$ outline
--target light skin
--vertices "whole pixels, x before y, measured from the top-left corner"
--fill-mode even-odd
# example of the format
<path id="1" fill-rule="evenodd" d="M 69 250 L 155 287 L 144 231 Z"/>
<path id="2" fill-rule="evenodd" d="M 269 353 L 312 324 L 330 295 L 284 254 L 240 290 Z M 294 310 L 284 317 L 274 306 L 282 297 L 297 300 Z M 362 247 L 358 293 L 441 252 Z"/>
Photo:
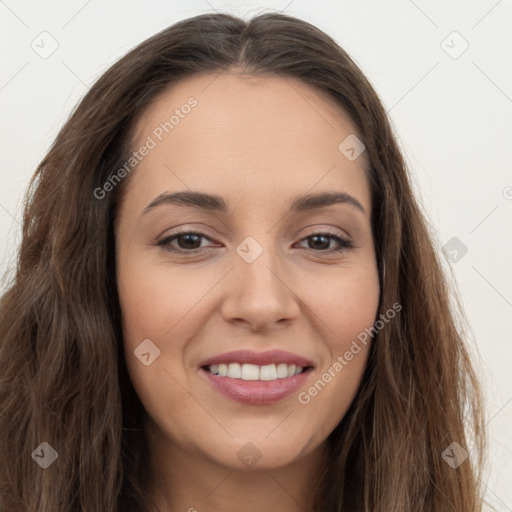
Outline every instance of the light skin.
<path id="1" fill-rule="evenodd" d="M 305 405 L 298 400 L 299 392 L 307 392 L 376 318 L 380 289 L 370 220 L 371 202 L 363 155 L 351 162 L 337 149 L 341 141 L 357 131 L 347 115 L 328 98 L 301 82 L 272 76 L 254 77 L 237 72 L 196 75 L 171 86 L 144 112 L 137 125 L 137 148 L 192 95 L 199 102 L 140 162 L 125 191 L 116 222 L 117 274 L 127 367 L 135 389 L 151 419 L 147 426 L 151 472 L 150 493 L 162 512 L 281 510 L 287 512 L 310 511 L 312 491 L 326 463 L 325 440 L 347 412 L 361 381 L 370 347 L 369 343 Z M 284 399 L 268 405 L 241 404 L 219 393 L 201 375 L 200 363 L 210 357 L 240 348 L 260 352 L 279 348 L 312 360 L 314 367 L 301 390 Z M 225 212 L 164 203 L 143 211 L 160 194 L 191 190 L 221 196 L 228 206 Z M 304 211 L 288 212 L 290 203 L 299 195 L 339 191 L 352 197 L 362 208 L 349 201 Z M 160 356 L 146 367 L 133 352 L 147 338 L 160 349 Z M 236 248 L 250 235 L 264 251 L 250 264 L 237 253 Z M 260 459 L 250 468 L 237 454 L 249 442 Z M 178 228 L 205 236 L 191 239 L 181 236 L 167 244 L 175 253 L 156 243 L 175 234 Z M 344 248 L 332 235 L 351 240 L 353 248 Z M 328 230 L 331 234 L 314 238 Z"/>

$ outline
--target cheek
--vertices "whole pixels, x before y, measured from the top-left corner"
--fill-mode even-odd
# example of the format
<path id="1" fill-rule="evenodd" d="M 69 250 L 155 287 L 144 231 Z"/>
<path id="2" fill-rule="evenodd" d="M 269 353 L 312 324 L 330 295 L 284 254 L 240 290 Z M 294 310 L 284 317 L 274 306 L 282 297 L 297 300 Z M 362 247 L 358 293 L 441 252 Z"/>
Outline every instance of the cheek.
<path id="1" fill-rule="evenodd" d="M 328 340 L 328 345 L 333 353 L 344 352 L 353 340 L 362 332 L 373 325 L 376 318 L 380 294 L 378 272 L 375 264 L 371 260 L 366 264 L 342 268 L 328 279 L 322 279 L 316 280 L 310 290 L 308 300 L 311 307 L 325 326 L 325 340 Z"/>
<path id="2" fill-rule="evenodd" d="M 317 372 L 314 379 L 297 397 L 307 416 L 316 418 L 315 422 L 318 426 L 318 430 L 315 434 L 315 439 L 322 439 L 330 433 L 343 417 L 354 399 L 366 367 L 372 339 L 370 330 L 374 325 L 377 313 L 380 292 L 376 266 L 368 265 L 357 270 L 353 268 L 339 273 L 339 278 L 318 283 L 314 293 L 310 293 L 309 301 L 324 328 L 318 335 L 318 344 L 325 345 L 328 355 Z"/>
<path id="3" fill-rule="evenodd" d="M 201 307 L 201 299 L 208 291 L 212 289 L 221 275 L 213 269 L 209 273 L 202 272 L 199 280 L 193 269 L 167 267 L 162 264 L 155 264 L 150 262 L 146 264 L 127 261 L 120 265 L 118 273 L 118 282 L 119 296 L 126 342 L 130 344 L 152 337 L 156 340 L 163 340 L 173 338 L 173 332 L 179 332 L 182 338 L 188 324 L 187 319 Z"/>
<path id="4" fill-rule="evenodd" d="M 145 260 L 143 256 L 125 253 L 120 250 L 118 264 L 118 292 L 122 317 L 125 359 L 132 382 L 147 409 L 157 408 L 154 390 L 164 387 L 169 390 L 174 387 L 173 402 L 180 401 L 179 386 L 176 382 L 185 382 L 187 377 L 184 356 L 188 340 L 193 339 L 201 329 L 202 321 L 210 313 L 203 308 L 208 305 L 207 295 L 221 279 L 225 271 L 212 269 L 198 275 L 197 268 L 173 267 Z M 144 358 L 152 363 L 146 366 L 133 352 L 141 354 L 151 353 Z M 186 393 L 183 397 L 183 406 L 187 401 Z M 138 348 L 142 346 L 148 347 L 143 351 Z"/>
<path id="5" fill-rule="evenodd" d="M 182 362 L 186 341 L 193 333 L 187 334 L 189 328 L 193 327 L 188 319 L 194 315 L 194 305 L 203 294 L 204 282 L 199 291 L 195 285 L 192 276 L 184 276 L 182 272 L 174 272 L 162 265 L 144 264 L 129 257 L 124 259 L 121 253 L 118 269 L 118 289 L 122 318 L 125 360 L 130 379 L 136 392 L 153 421 L 173 432 L 176 438 L 185 437 L 185 433 L 181 432 L 179 419 L 182 414 L 191 416 L 200 414 L 195 409 L 197 405 L 179 383 L 185 382 Z M 191 425 L 187 424 L 187 429 L 191 430 Z"/>

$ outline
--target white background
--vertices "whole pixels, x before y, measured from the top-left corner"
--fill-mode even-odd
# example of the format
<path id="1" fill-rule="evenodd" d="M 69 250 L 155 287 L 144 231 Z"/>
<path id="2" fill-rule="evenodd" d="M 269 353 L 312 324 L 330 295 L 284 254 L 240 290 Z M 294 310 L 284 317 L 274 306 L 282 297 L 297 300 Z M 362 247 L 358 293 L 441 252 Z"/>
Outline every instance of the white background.
<path id="1" fill-rule="evenodd" d="M 512 170 L 512 4 L 511 0 L 451 1 L 402 0 L 390 1 L 305 1 L 227 2 L 199 0 L 190 2 L 86 0 L 32 2 L 17 0 L 0 0 L 0 110 L 1 114 L 0 139 L 0 273 L 12 266 L 19 241 L 22 199 L 30 177 L 77 101 L 109 66 L 136 44 L 180 19 L 216 10 L 248 17 L 266 10 L 278 10 L 305 19 L 331 35 L 358 63 L 379 94 L 388 112 L 412 173 L 415 186 L 436 237 L 439 249 L 455 236 L 468 248 L 468 253 L 451 265 L 472 331 L 470 346 L 484 380 L 490 436 L 490 467 L 486 481 L 488 500 L 500 511 L 512 511 L 512 340 L 510 335 L 512 328 Z M 44 60 L 30 46 L 44 30 L 59 43 L 56 51 Z M 470 45 L 458 58 L 451 58 L 463 48 L 463 41 L 451 32 L 457 31 Z"/>

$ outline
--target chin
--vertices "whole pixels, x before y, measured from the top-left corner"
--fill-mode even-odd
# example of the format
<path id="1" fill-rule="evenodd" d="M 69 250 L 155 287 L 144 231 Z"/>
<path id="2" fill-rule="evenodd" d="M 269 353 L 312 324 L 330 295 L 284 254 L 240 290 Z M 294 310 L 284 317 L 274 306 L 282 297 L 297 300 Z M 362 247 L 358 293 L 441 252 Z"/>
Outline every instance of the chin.
<path id="1" fill-rule="evenodd" d="M 210 455 L 210 457 L 218 463 L 233 470 L 273 470 L 285 467 L 295 463 L 308 456 L 312 449 L 308 450 L 306 445 L 303 439 L 297 439 L 295 443 L 288 432 L 284 435 L 272 438 L 268 437 L 269 429 L 265 433 L 255 434 L 241 438 L 232 439 L 226 443 L 223 450 Z M 210 449 L 212 440 L 210 440 Z M 215 443 L 217 447 L 220 444 Z"/>

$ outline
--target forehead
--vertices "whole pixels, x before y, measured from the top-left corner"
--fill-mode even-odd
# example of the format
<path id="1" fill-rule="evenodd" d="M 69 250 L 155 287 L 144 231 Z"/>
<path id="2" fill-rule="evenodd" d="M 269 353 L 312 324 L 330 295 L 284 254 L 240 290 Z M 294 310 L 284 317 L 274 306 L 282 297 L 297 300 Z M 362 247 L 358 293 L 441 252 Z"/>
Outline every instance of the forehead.
<path id="1" fill-rule="evenodd" d="M 152 148 L 139 164 L 128 189 L 133 188 L 150 199 L 166 190 L 199 189 L 224 196 L 229 200 L 229 191 L 244 192 L 262 200 L 270 199 L 269 194 L 293 196 L 317 189 L 338 189 L 355 194 L 369 212 L 370 198 L 364 169 L 367 163 L 364 155 L 351 162 L 339 149 L 340 142 L 358 133 L 347 113 L 324 93 L 295 79 L 269 75 L 256 76 L 233 72 L 198 74 L 175 83 L 158 96 L 144 112 L 137 123 L 134 150 L 151 140 Z"/>

